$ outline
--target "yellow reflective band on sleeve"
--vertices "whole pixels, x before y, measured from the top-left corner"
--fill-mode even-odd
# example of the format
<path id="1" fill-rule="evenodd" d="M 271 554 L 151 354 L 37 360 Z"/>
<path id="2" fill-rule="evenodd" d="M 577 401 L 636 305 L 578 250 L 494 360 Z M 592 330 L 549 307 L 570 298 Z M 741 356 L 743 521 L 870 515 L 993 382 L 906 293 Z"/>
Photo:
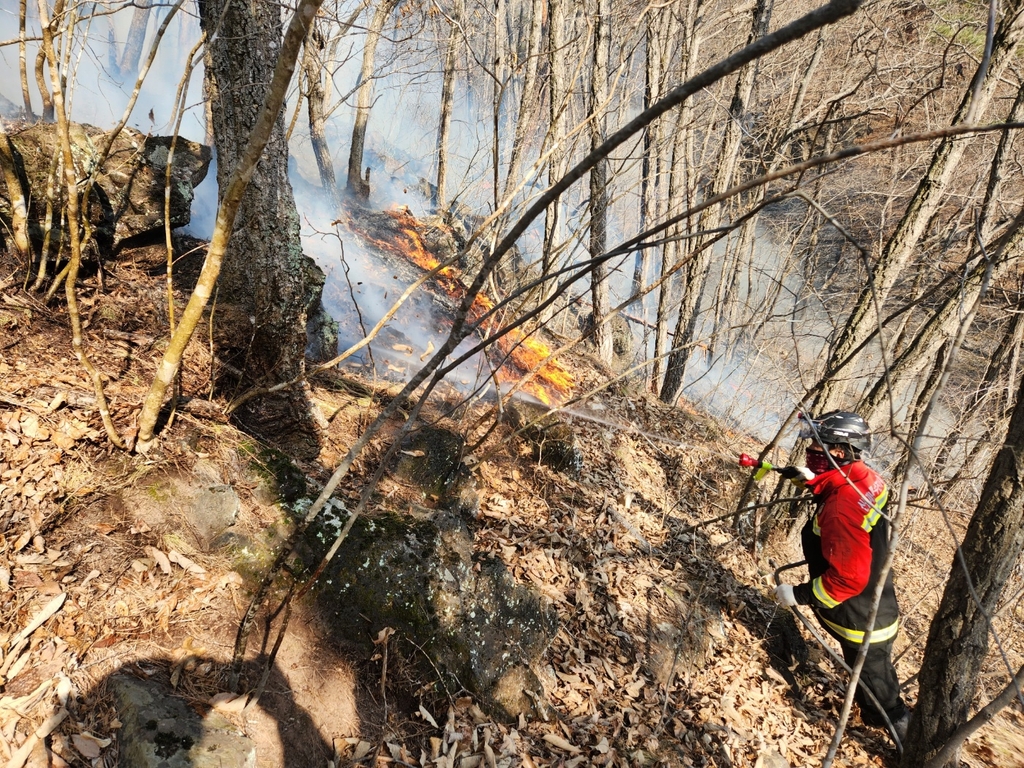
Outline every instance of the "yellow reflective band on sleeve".
<path id="1" fill-rule="evenodd" d="M 838 635 L 844 639 L 857 644 L 862 644 L 864 638 L 865 632 L 846 628 L 829 621 L 819 614 L 819 618 L 831 629 Z M 898 620 L 887 627 L 875 629 L 872 633 L 870 639 L 870 643 L 879 643 L 887 641 L 895 637 L 898 631 L 899 622 Z"/>
<path id="2" fill-rule="evenodd" d="M 861 526 L 865 531 L 870 532 L 877 523 L 881 516 L 881 511 L 887 501 L 889 491 L 886 485 L 882 491 L 876 498 L 873 506 L 864 517 Z"/>
<path id="3" fill-rule="evenodd" d="M 822 583 L 822 578 L 818 577 L 812 581 L 812 590 L 815 597 L 827 608 L 833 608 L 839 605 L 839 601 L 834 600 L 826 591 Z"/>
<path id="4" fill-rule="evenodd" d="M 813 518 L 813 523 L 812 530 L 814 535 L 821 536 L 821 531 L 819 523 L 819 519 L 816 513 Z"/>

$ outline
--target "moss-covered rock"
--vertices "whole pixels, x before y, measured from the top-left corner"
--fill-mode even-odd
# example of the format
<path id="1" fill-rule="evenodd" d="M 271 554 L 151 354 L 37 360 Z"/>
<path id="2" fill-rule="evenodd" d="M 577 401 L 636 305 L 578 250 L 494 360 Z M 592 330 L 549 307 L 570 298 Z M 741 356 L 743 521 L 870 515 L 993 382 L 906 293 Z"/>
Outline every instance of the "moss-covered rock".
<path id="1" fill-rule="evenodd" d="M 413 515 L 390 514 L 358 519 L 318 584 L 317 604 L 338 637 L 366 648 L 381 629 L 390 626 L 422 648 L 453 691 L 463 687 L 473 692 L 494 715 L 509 719 L 536 712 L 534 700 L 543 701 L 540 683 L 533 670 L 557 629 L 557 617 L 532 590 L 514 582 L 501 560 L 472 555 L 472 542 L 464 523 L 457 515 L 446 511 Z M 307 543 L 317 561 L 334 539 L 313 527 Z"/>
<path id="2" fill-rule="evenodd" d="M 507 405 L 507 413 L 511 424 L 531 446 L 534 457 L 543 464 L 573 477 L 578 476 L 583 466 L 583 456 L 574 432 L 570 426 L 553 415 L 548 414 L 545 406 L 519 401 Z"/>
<path id="3" fill-rule="evenodd" d="M 394 467 L 394 474 L 399 480 L 419 487 L 425 496 L 437 502 L 437 506 L 470 518 L 476 515 L 479 508 L 479 498 L 476 478 L 463 461 L 465 442 L 463 437 L 449 430 L 425 425 L 413 432 L 404 439 Z"/>
<path id="4" fill-rule="evenodd" d="M 100 164 L 86 210 L 96 241 L 116 250 L 127 239 L 150 234 L 163 235 L 165 214 L 165 175 L 172 137 L 147 136 L 126 126 L 115 139 L 109 155 L 104 159 L 98 155 L 107 140 L 107 133 L 93 126 L 75 123 L 69 129 L 77 176 L 84 180 Z M 61 152 L 56 124 L 36 123 L 23 129 L 10 131 L 9 136 L 17 168 L 29 203 L 30 235 L 41 242 L 47 207 L 46 193 L 54 165 L 52 161 Z M 170 227 L 182 227 L 189 223 L 194 189 L 206 176 L 212 156 L 211 148 L 179 137 L 175 143 L 170 184 Z M 0 187 L 0 220 L 10 223 L 10 199 L 5 187 Z M 55 207 L 59 211 L 62 200 L 56 200 Z M 59 227 L 60 216 L 56 216 L 54 226 Z"/>
<path id="5" fill-rule="evenodd" d="M 282 502 L 290 504 L 306 495 L 307 487 L 307 480 L 305 475 L 285 453 L 273 448 L 253 443 L 244 443 L 241 448 L 241 454 L 249 460 L 249 467 L 262 481 L 261 493 L 263 502 L 268 503 Z"/>

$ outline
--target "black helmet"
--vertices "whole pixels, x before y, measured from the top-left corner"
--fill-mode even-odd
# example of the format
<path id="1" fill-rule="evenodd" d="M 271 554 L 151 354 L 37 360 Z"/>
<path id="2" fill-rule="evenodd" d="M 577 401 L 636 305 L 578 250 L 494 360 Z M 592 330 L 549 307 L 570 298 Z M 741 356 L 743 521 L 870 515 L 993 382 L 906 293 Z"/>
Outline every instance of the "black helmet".
<path id="1" fill-rule="evenodd" d="M 866 421 L 856 413 L 841 411 L 832 411 L 816 419 L 800 414 L 802 422 L 800 437 L 814 440 L 827 445 L 848 445 L 857 453 L 870 450 L 871 444 L 871 436 L 870 429 Z"/>

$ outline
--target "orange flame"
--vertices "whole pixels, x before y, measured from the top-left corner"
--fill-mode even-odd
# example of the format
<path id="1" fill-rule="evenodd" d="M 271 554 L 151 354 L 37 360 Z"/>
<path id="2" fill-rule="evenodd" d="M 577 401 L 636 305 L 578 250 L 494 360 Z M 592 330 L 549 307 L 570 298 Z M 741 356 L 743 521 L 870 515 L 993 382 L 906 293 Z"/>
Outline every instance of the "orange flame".
<path id="1" fill-rule="evenodd" d="M 504 359 L 495 376 L 502 382 L 514 382 L 533 372 L 535 377 L 523 386 L 524 390 L 549 405 L 560 402 L 572 390 L 573 377 L 560 361 L 551 358 L 551 350 L 545 343 L 517 329 L 513 329 L 496 341 Z M 401 233 L 391 242 L 371 238 L 378 247 L 408 259 L 427 272 L 433 270 L 441 264 L 425 247 L 420 223 L 405 206 L 386 213 L 395 220 Z M 451 297 L 459 301 L 465 296 L 466 290 L 452 266 L 445 266 L 435 276 L 435 282 Z M 482 293 L 478 293 L 469 310 L 469 321 L 478 321 L 494 308 L 494 300 Z"/>

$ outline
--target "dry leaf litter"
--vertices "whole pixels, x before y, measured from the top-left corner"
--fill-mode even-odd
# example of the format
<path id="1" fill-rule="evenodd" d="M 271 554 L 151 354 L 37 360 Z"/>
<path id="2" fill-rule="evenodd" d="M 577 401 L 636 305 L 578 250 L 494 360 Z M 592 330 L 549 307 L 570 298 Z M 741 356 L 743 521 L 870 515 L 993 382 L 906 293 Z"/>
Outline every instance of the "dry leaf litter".
<path id="1" fill-rule="evenodd" d="M 610 389 L 577 407 L 590 418 L 565 414 L 585 453 L 584 471 L 575 480 L 538 464 L 503 425 L 489 439 L 475 468 L 482 486 L 480 515 L 473 529 L 478 549 L 501 558 L 519 582 L 531 585 L 556 608 L 562 625 L 544 660 L 545 717 L 495 723 L 466 695 L 441 696 L 430 680 L 407 680 L 406 705 L 388 702 L 381 666 L 324 669 L 326 641 L 297 613 L 280 658 L 292 660 L 278 686 L 310 715 L 338 765 L 474 768 L 609 766 L 806 766 L 822 762 L 843 700 L 844 680 L 811 638 L 809 663 L 789 670 L 769 655 L 769 640 L 782 610 L 769 599 L 772 565 L 799 558 L 791 542 L 774 540 L 754 557 L 730 520 L 701 525 L 732 511 L 744 477 L 726 458 L 759 447 L 695 412 L 669 408 L 643 394 Z M 244 578 L 226 557 L 198 552 L 185 536 L 158 530 L 118 500 L 154 491 L 154 480 L 210 462 L 239 484 L 243 525 L 253 533 L 280 524 L 280 509 L 260 498 L 237 469 L 237 449 L 248 441 L 223 423 L 184 413 L 167 433 L 161 459 L 126 456 L 108 447 L 87 378 L 72 354 L 61 312 L 42 307 L 9 282 L 2 286 L 4 340 L 0 379 L 0 758 L 9 766 L 104 766 L 117 764 L 119 722 L 103 687 L 106 676 L 119 669 L 164 679 L 196 706 L 216 706 L 258 741 L 260 765 L 284 764 L 273 725 L 227 689 L 226 668 L 257 563 Z M 115 422 L 128 429 L 156 357 L 142 319 L 131 313 L 139 292 L 154 291 L 146 276 L 124 272 L 112 290 L 87 292 L 87 344 L 102 371 Z M 942 570 L 952 551 L 933 515 L 912 518 L 907 549 L 900 559 L 900 581 L 925 598 L 911 609 L 897 649 L 902 680 L 917 672 L 929 615 L 941 594 Z M 316 401 L 333 420 L 320 464 L 305 467 L 320 483 L 370 416 L 375 399 L 314 387 Z M 1020 711 L 1008 711 L 967 745 L 967 765 L 1024 765 Z M 895 765 L 895 753 L 882 732 L 862 726 L 854 715 L 838 752 L 836 766 Z M 201 393 L 211 361 L 202 343 L 192 343 L 183 389 Z M 382 691 L 362 713 L 352 701 L 326 700 L 331 689 Z M 1001 630 L 1019 638 L 1019 605 L 1003 613 Z M 372 449 L 340 494 L 354 494 L 374 455 Z M 999 690 L 999 666 L 993 662 L 981 681 L 988 694 Z M 576 363 L 582 392 L 596 370 Z M 382 496 L 396 502 L 402 495 L 385 483 Z"/>

